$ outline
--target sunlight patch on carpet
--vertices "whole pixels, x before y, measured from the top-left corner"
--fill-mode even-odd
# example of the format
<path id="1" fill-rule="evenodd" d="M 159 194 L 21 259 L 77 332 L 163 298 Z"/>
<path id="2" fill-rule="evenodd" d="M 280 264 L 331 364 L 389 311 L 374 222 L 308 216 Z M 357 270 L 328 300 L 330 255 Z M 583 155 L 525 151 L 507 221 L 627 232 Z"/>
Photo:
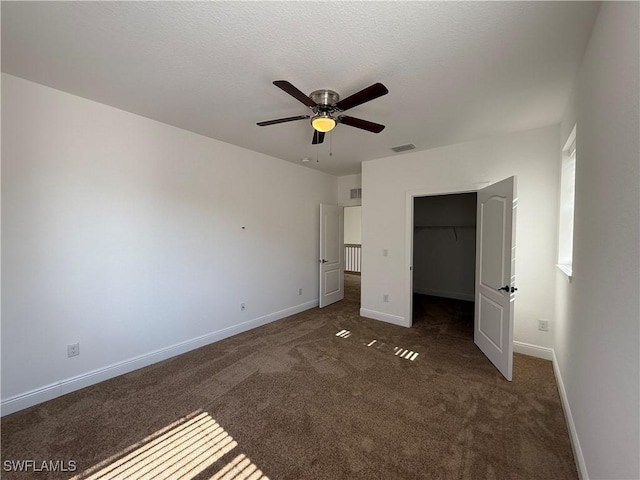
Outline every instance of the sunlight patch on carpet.
<path id="1" fill-rule="evenodd" d="M 350 335 L 351 337 L 351 332 L 348 330 L 344 330 L 344 329 L 340 331 L 334 335 L 343 338 L 348 338 Z"/>
<path id="2" fill-rule="evenodd" d="M 419 353 L 412 350 L 407 349 L 400 347 L 394 347 L 392 352 L 395 356 L 412 361 L 415 361 L 419 355 Z M 375 347 L 375 349 L 383 351 L 388 351 L 391 347 L 381 341 L 378 341 L 378 338 L 370 341 L 364 340 L 363 344 L 369 347 Z M 352 336 L 352 332 L 346 329 L 342 329 L 334 335 L 341 338 L 348 338 Z"/>
<path id="3" fill-rule="evenodd" d="M 419 354 L 416 352 L 401 348 L 402 347 L 394 347 L 394 355 L 413 361 L 416 359 Z"/>
<path id="4" fill-rule="evenodd" d="M 215 463 L 238 446 L 237 442 L 208 413 L 199 410 L 173 423 L 95 466 L 76 476 L 71 480 L 118 479 L 156 480 L 169 479 L 190 479 L 213 467 Z M 211 480 L 269 480 L 244 454 L 237 456 L 211 477 Z"/>
<path id="5" fill-rule="evenodd" d="M 220 471 L 210 478 L 210 480 L 269 480 L 244 454 L 240 454 L 231 461 L 222 469 Z"/>

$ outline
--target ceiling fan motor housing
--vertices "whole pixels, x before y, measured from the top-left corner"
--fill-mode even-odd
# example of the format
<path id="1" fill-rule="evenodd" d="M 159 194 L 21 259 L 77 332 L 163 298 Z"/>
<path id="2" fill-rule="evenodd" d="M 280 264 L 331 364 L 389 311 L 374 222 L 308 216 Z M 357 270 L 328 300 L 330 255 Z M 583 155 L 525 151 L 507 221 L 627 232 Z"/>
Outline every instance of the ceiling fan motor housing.
<path id="1" fill-rule="evenodd" d="M 331 90 L 324 89 L 318 90 L 312 92 L 309 96 L 317 105 L 319 111 L 332 111 L 335 109 L 331 107 L 333 107 L 337 104 L 340 99 L 339 94 Z"/>
<path id="2" fill-rule="evenodd" d="M 336 124 L 336 120 L 333 116 L 333 113 L 338 110 L 335 106 L 339 99 L 339 94 L 331 90 L 323 89 L 312 92 L 309 96 L 316 105 L 312 109 L 316 115 L 311 118 L 310 123 L 315 130 L 324 134 L 334 128 Z"/>

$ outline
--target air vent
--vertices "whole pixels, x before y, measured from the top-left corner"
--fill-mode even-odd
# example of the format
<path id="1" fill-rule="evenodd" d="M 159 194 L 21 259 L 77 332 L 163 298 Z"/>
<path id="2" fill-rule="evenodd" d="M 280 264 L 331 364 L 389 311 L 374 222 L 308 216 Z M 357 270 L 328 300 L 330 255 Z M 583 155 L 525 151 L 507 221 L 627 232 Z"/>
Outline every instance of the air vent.
<path id="1" fill-rule="evenodd" d="M 415 145 L 411 144 L 404 144 L 406 145 L 402 145 L 390 148 L 395 152 L 401 152 L 415 149 L 416 148 Z"/>
<path id="2" fill-rule="evenodd" d="M 360 188 L 350 189 L 350 198 L 353 199 L 361 199 L 362 197 L 362 189 Z"/>

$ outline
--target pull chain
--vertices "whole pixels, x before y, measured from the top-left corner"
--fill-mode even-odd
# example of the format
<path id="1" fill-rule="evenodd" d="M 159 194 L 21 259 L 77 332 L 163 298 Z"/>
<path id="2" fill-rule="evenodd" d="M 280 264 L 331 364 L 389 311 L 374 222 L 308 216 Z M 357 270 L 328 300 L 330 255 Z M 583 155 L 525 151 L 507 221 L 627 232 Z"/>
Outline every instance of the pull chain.
<path id="1" fill-rule="evenodd" d="M 329 137 L 330 149 L 329 156 L 332 156 L 332 132 L 330 132 L 329 135 L 330 139 Z"/>

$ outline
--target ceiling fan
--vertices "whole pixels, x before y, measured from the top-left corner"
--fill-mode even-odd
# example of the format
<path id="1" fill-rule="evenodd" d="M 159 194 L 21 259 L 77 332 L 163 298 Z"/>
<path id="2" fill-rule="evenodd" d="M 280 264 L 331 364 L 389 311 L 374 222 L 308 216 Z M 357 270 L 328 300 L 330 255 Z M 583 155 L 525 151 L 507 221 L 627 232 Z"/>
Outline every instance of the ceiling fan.
<path id="1" fill-rule="evenodd" d="M 289 82 L 284 80 L 277 80 L 272 83 L 313 110 L 313 115 L 303 115 L 260 122 L 256 123 L 260 127 L 298 120 L 311 119 L 311 124 L 314 129 L 312 144 L 319 144 L 323 142 L 325 133 L 333 129 L 339 123 L 376 133 L 381 132 L 386 126 L 357 118 L 339 114 L 342 112 L 387 94 L 389 90 L 381 83 L 376 83 L 340 101 L 340 95 L 334 91 L 326 89 L 314 91 L 307 96 L 301 91 Z"/>

